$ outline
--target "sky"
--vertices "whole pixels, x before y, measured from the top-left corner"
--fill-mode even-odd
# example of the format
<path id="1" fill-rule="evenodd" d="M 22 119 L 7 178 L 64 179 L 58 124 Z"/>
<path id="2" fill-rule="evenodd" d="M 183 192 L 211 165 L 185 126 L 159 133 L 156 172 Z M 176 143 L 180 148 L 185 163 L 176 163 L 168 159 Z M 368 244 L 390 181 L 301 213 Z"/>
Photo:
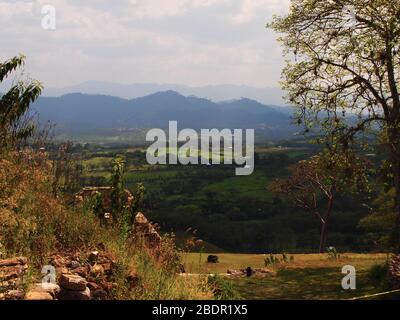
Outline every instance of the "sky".
<path id="1" fill-rule="evenodd" d="M 27 56 L 24 74 L 41 81 L 47 87 L 63 87 L 91 80 L 106 81 L 126 84 L 141 83 L 161 83 L 197 86 L 224 84 L 245 85 L 259 87 L 277 87 L 284 62 L 281 48 L 276 40 L 277 35 L 264 27 L 274 14 L 286 14 L 291 0 L 37 0 L 0 0 L 0 34 L 1 44 L 0 57 L 1 61 L 21 53 Z M 43 29 L 42 22 L 52 18 L 50 11 L 41 11 L 46 4 L 54 7 L 56 21 L 55 29 Z"/>

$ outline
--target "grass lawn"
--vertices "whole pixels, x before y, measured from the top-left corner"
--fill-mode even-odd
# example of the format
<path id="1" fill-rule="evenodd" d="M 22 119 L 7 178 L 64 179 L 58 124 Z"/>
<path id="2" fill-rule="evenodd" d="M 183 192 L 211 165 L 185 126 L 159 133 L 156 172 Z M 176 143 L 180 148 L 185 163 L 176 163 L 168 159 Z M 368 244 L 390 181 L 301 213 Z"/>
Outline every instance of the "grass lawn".
<path id="1" fill-rule="evenodd" d="M 262 279 L 256 278 L 230 278 L 233 284 L 243 299 L 277 300 L 290 299 L 300 300 L 327 299 L 349 299 L 382 292 L 385 288 L 371 280 L 368 274 L 369 270 L 375 265 L 382 264 L 386 261 L 386 254 L 342 254 L 338 260 L 329 259 L 328 255 L 310 254 L 295 254 L 293 262 L 277 265 L 271 268 L 276 272 L 276 276 Z M 229 269 L 243 269 L 248 267 L 257 268 L 263 268 L 265 255 L 237 254 L 218 254 L 220 264 L 206 264 L 208 254 L 190 253 L 182 256 L 188 273 L 200 273 L 204 274 L 211 273 L 223 274 Z M 351 265 L 355 267 L 357 272 L 357 289 L 348 291 L 342 290 L 341 281 L 345 275 L 341 273 L 342 267 L 346 265 Z"/>

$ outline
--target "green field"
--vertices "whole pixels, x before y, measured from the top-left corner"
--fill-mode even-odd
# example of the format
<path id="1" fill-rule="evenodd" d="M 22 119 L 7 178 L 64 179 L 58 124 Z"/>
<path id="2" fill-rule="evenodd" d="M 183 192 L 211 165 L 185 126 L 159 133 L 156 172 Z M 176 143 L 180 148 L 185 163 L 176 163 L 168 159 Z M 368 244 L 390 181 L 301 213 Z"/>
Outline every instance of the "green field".
<path id="1" fill-rule="evenodd" d="M 372 267 L 384 264 L 387 258 L 387 254 L 360 254 L 346 253 L 341 255 L 339 259 L 330 259 L 327 254 L 295 254 L 293 262 L 282 263 L 268 268 L 275 272 L 274 276 L 266 278 L 237 278 L 227 277 L 243 299 L 276 300 L 286 299 L 305 300 L 320 299 L 318 300 L 347 299 L 358 298 L 383 292 L 387 289 L 384 283 L 378 283 L 370 277 L 369 273 Z M 188 273 L 199 274 L 225 274 L 228 269 L 243 269 L 248 267 L 257 268 L 265 268 L 264 259 L 266 255 L 234 254 L 218 254 L 219 264 L 206 264 L 208 254 L 189 253 L 182 256 L 185 265 Z M 342 267 L 346 265 L 351 265 L 355 267 L 357 272 L 357 290 L 344 291 L 341 286 L 342 279 L 345 275 L 341 273 Z M 400 298 L 400 295 L 387 295 L 380 298 Z"/>

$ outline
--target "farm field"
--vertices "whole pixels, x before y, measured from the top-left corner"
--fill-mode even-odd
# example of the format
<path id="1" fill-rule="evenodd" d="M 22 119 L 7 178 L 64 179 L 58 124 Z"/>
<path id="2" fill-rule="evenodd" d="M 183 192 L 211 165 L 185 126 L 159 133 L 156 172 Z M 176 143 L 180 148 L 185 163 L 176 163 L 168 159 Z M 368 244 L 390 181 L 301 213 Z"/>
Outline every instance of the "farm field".
<path id="1" fill-rule="evenodd" d="M 384 283 L 380 283 L 378 279 L 371 277 L 371 268 L 378 265 L 383 265 L 387 258 L 387 254 L 364 254 L 344 253 L 337 259 L 329 258 L 328 254 L 294 254 L 292 262 L 283 263 L 267 267 L 275 272 L 275 276 L 262 279 L 257 277 L 245 278 L 228 278 L 242 299 L 277 300 L 293 299 L 298 300 L 330 300 L 359 298 L 383 292 L 387 289 Z M 215 264 L 206 263 L 208 254 L 204 253 L 186 253 L 182 257 L 188 273 L 211 274 L 224 274 L 229 269 L 244 269 L 248 267 L 257 268 L 265 268 L 264 260 L 267 255 L 235 254 L 218 254 L 219 263 Z M 341 273 L 342 267 L 346 265 L 351 265 L 355 267 L 357 272 L 357 289 L 346 291 L 341 288 L 341 281 L 345 275 Z M 400 294 L 393 294 L 380 297 L 371 297 L 368 299 L 393 299 L 400 298 Z"/>
<path id="2" fill-rule="evenodd" d="M 287 199 L 269 191 L 268 187 L 274 180 L 287 176 L 293 164 L 308 157 L 316 152 L 315 146 L 304 146 L 301 142 L 297 147 L 294 142 L 292 147 L 256 145 L 255 170 L 251 176 L 235 176 L 235 166 L 215 165 L 211 166 L 147 165 L 145 148 L 118 148 L 102 146 L 93 146 L 80 151 L 83 156 L 84 178 L 80 185 L 91 186 L 109 185 L 112 159 L 122 157 L 126 162 L 125 187 L 134 192 L 138 184 L 143 184 L 146 191 L 142 209 L 151 220 L 159 225 L 161 232 L 183 233 L 190 228 L 197 231 L 197 238 L 221 248 L 221 252 L 255 253 L 284 251 L 301 253 L 314 252 L 318 243 L 318 226 L 309 214 L 298 209 Z M 328 241 L 330 246 L 335 246 L 342 252 L 362 249 L 364 239 L 361 230 L 357 228 L 357 224 L 366 213 L 361 200 L 359 208 L 346 199 L 339 199 Z"/>

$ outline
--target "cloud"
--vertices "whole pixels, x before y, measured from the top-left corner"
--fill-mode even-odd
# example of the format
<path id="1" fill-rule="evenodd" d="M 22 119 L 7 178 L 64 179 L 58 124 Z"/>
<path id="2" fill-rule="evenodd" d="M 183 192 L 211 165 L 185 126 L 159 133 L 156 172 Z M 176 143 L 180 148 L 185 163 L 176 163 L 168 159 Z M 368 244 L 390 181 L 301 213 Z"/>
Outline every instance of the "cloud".
<path id="1" fill-rule="evenodd" d="M 283 63 L 280 50 L 272 32 L 265 29 L 265 25 L 274 13 L 283 13 L 287 11 L 290 0 L 162 0 L 120 0 L 116 1 L 102 0 L 32 0 L 0 1 L 0 36 L 2 40 L 1 60 L 22 52 L 28 56 L 26 71 L 49 86 L 64 86 L 88 80 L 103 80 L 128 83 L 144 82 L 173 83 L 196 85 L 231 83 L 264 86 L 276 86 L 280 76 L 280 69 Z M 54 5 L 57 13 L 57 29 L 53 31 L 43 30 L 41 26 L 42 15 L 41 11 L 42 5 Z"/>

